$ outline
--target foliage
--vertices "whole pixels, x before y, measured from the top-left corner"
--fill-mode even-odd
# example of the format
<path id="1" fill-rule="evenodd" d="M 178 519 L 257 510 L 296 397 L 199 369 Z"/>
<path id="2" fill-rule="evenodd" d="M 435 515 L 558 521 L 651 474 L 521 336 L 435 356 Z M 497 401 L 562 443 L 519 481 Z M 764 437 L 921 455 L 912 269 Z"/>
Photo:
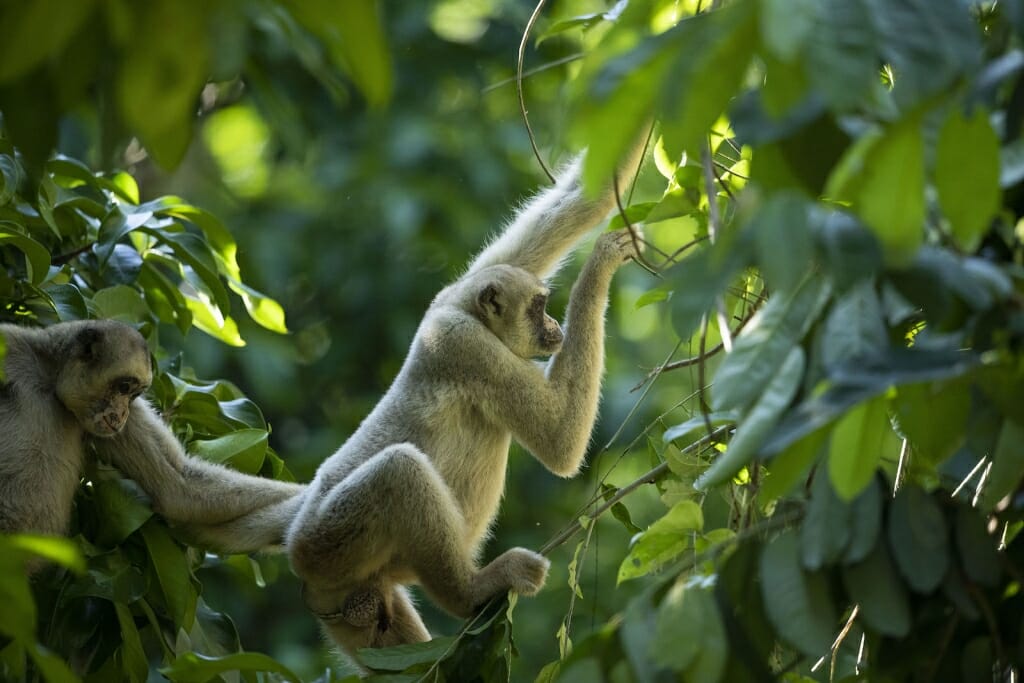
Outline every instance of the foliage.
<path id="1" fill-rule="evenodd" d="M 1024 233 L 1021 229 L 1024 3 L 941 0 L 690 0 L 680 3 L 634 2 L 549 21 L 540 46 L 583 46 L 582 63 L 558 77 L 570 79 L 569 134 L 588 152 L 587 184 L 607 178 L 620 152 L 650 119 L 657 176 L 612 225 L 642 224 L 650 245 L 644 260 L 659 282 L 640 296 L 633 316 L 653 316 L 653 332 L 632 348 L 646 359 L 665 346 L 691 350 L 693 358 L 660 362 L 626 419 L 647 400 L 646 422 L 624 459 L 604 463 L 592 497 L 548 549 L 585 532 L 568 567 L 572 601 L 539 681 L 652 680 L 1006 680 L 1022 672 L 1024 479 Z M 383 39 L 367 3 L 352 3 L 343 28 L 327 3 L 154 5 L 125 12 L 84 3 L 0 75 L 0 108 L 10 140 L 0 153 L 0 299 L 4 316 L 46 322 L 93 315 L 122 317 L 140 325 L 157 351 L 162 370 L 153 394 L 191 450 L 246 470 L 287 477 L 260 411 L 230 383 L 198 381 L 173 354 L 190 325 L 229 343 L 261 336 L 234 309 L 278 333 L 285 327 L 280 307 L 239 280 L 235 244 L 213 216 L 172 197 L 144 202 L 128 174 L 94 174 L 67 156 L 45 161 L 54 143 L 57 117 L 92 91 L 72 85 L 67 64 L 99 17 L 129 17 L 141 28 L 171 11 L 204 28 L 225 20 L 258 47 L 282 39 L 349 117 L 364 122 L 340 95 L 339 66 L 374 107 L 389 100 L 401 116 L 388 133 L 398 140 L 421 96 L 412 78 L 393 87 Z M 203 680 L 235 670 L 273 680 L 295 676 L 268 657 L 241 652 L 231 623 L 204 607 L 193 572 L 203 558 L 179 545 L 117 474 L 96 466 L 80 496 L 77 544 L 88 572 L 59 572 L 35 589 L 39 619 L 10 566 L 0 582 L 22 625 L 1 653 L 6 675 L 66 680 L 65 665 L 96 680 L 145 677 L 148 659 L 174 680 Z M 129 129 L 158 161 L 174 164 L 188 146 L 196 98 L 210 77 L 225 94 L 245 82 L 254 100 L 208 114 L 206 134 L 217 120 L 287 131 L 289 98 L 310 105 L 319 97 L 282 86 L 291 73 L 246 41 L 199 41 L 206 66 L 171 86 L 154 81 L 132 107 L 165 107 L 167 118 L 132 117 L 130 107 L 98 127 L 116 141 Z M 360 659 L 384 680 L 501 680 L 524 677 L 513 635 L 530 627 L 498 601 L 456 633 L 419 646 L 364 652 Z M 583 564 L 599 532 L 618 524 L 633 540 L 610 553 L 617 587 L 587 598 L 612 607 L 589 631 L 572 636 L 572 609 L 583 597 Z M 124 43 L 105 39 L 125 66 L 113 80 L 83 66 L 103 102 L 130 77 L 152 77 L 154 65 L 120 59 Z M 42 74 L 66 105 L 45 107 L 16 86 Z M 386 255 L 390 230 L 409 243 L 412 228 L 346 232 L 347 247 L 369 238 Z M 54 115 L 37 138 L 18 122 L 15 103 Z M 350 169 L 335 174 L 325 162 L 314 181 L 338 191 L 358 181 Z M 397 8 L 383 31 L 394 38 L 423 16 Z M 469 21 L 447 35 L 484 44 Z M 226 181 L 240 196 L 268 200 L 251 186 Z M 434 198 L 438 188 L 402 183 L 402 190 Z M 615 472 L 646 459 L 651 469 L 616 478 Z M 385 311 L 403 324 L 416 314 L 389 304 Z M 324 315 L 339 315 L 328 298 L 313 297 Z M 47 2 L 18 21 L 43 21 Z M 228 173 L 227 144 L 212 151 Z M 414 224 L 432 234 L 438 221 L 422 217 Z M 654 482 L 657 512 L 642 500 Z M 609 381 L 606 403 L 622 401 Z M 300 148 L 289 131 L 281 148 Z M 350 372 L 335 358 L 330 372 Z M 421 177 L 434 157 L 422 154 Z M 470 212 L 468 198 L 450 210 Z"/>

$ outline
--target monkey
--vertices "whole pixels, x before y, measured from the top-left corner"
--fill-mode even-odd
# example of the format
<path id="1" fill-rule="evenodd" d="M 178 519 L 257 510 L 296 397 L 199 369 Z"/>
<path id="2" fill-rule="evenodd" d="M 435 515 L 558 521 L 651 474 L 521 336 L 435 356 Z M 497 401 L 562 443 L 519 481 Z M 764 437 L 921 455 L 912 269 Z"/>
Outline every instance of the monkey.
<path id="1" fill-rule="evenodd" d="M 153 379 L 150 356 L 144 337 L 129 325 L 104 319 L 58 323 L 45 329 L 0 324 L 0 334 L 7 344 L 0 387 L 0 533 L 68 534 L 74 499 L 90 449 L 141 485 L 150 498 L 154 510 L 196 543 L 221 552 L 252 552 L 282 544 L 286 526 L 296 514 L 304 486 L 251 476 L 190 456 L 143 396 Z"/>
<path id="2" fill-rule="evenodd" d="M 495 240 L 485 247 L 460 278 L 440 292 L 428 307 L 401 369 L 382 399 L 343 445 L 320 465 L 286 534 L 286 549 L 294 572 L 302 579 L 305 602 L 340 649 L 357 659 L 356 649 L 425 641 L 431 638 L 405 587 L 417 583 L 436 604 L 457 617 L 469 617 L 493 597 L 511 590 L 523 595 L 535 595 L 545 582 L 550 561 L 529 549 L 511 548 L 480 569 L 477 561 L 503 495 L 509 446 L 513 438 L 556 475 L 571 478 L 582 464 L 596 417 L 604 362 L 604 316 L 612 274 L 635 253 L 636 236 L 629 229 L 601 234 L 570 293 L 564 329 L 545 311 L 549 290 L 546 283 L 581 237 L 610 212 L 615 199 L 610 187 L 594 199 L 585 196 L 580 180 L 581 157 L 560 173 L 556 185 L 525 205 Z M 638 145 L 621 169 L 632 169 L 643 153 Z M 533 360 L 548 355 L 546 365 Z"/>

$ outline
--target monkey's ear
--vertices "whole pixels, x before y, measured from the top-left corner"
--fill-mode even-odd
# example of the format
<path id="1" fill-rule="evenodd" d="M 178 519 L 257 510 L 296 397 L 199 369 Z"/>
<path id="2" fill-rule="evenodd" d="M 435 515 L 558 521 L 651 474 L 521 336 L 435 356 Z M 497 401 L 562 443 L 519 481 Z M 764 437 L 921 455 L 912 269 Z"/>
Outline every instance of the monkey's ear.
<path id="1" fill-rule="evenodd" d="M 99 356 L 99 348 L 103 341 L 103 334 L 97 327 L 87 326 L 76 335 L 75 345 L 76 355 L 83 360 L 90 362 L 97 360 Z"/>
<path id="2" fill-rule="evenodd" d="M 478 294 L 477 299 L 477 304 L 482 314 L 487 318 L 494 317 L 501 317 L 504 306 L 500 300 L 500 293 L 498 288 L 494 283 L 489 283 L 482 288 Z"/>

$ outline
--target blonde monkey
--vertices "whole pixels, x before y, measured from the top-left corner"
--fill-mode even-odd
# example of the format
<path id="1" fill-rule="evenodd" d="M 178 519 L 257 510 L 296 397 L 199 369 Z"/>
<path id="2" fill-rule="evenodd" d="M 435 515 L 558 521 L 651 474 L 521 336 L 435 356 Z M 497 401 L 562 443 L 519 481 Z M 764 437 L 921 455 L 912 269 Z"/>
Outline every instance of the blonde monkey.
<path id="1" fill-rule="evenodd" d="M 514 438 L 552 472 L 566 478 L 578 473 L 596 417 L 604 362 L 604 316 L 612 274 L 635 253 L 631 234 L 623 230 L 600 235 L 572 290 L 563 329 L 545 311 L 548 279 L 580 239 L 615 207 L 612 183 L 593 199 L 583 193 L 580 176 L 582 159 L 578 158 L 558 174 L 557 184 L 529 201 L 498 236 L 470 264 L 465 274 L 438 294 L 424 315 L 400 372 L 380 402 L 348 440 L 320 466 L 286 537 L 293 568 L 303 581 L 306 600 L 332 638 L 350 653 L 361 647 L 424 641 L 430 637 L 404 586 L 419 583 L 434 602 L 453 615 L 467 617 L 494 596 L 510 590 L 532 596 L 543 586 L 549 560 L 523 547 L 508 550 L 481 568 L 476 561 L 502 498 L 510 442 Z M 639 144 L 623 163 L 618 186 L 625 187 L 643 152 Z M 544 364 L 532 359 L 550 355 Z"/>

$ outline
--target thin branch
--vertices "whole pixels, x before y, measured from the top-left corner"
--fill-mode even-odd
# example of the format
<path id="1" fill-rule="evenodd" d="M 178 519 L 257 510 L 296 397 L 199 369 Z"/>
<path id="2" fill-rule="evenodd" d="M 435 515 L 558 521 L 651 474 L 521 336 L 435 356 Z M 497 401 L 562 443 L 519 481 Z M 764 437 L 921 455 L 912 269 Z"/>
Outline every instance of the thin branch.
<path id="1" fill-rule="evenodd" d="M 555 178 L 542 158 L 528 117 L 523 88 L 523 71 L 525 50 L 529 35 L 547 0 L 539 0 L 524 30 L 518 50 L 516 80 L 516 86 L 522 119 L 526 128 L 532 149 L 539 164 L 551 183 L 556 183 Z"/>
<path id="2" fill-rule="evenodd" d="M 65 254 L 54 256 L 51 260 L 51 265 L 62 265 L 91 250 L 95 244 L 92 242 L 84 246 L 71 252 Z"/>
<path id="3" fill-rule="evenodd" d="M 564 65 L 580 59 L 586 55 L 583 51 L 552 61 L 533 68 L 522 73 L 520 78 L 525 79 L 537 74 L 541 73 L 549 69 Z M 510 77 L 486 86 L 480 90 L 481 94 L 485 94 L 509 84 L 516 83 L 517 77 Z"/>
<path id="4" fill-rule="evenodd" d="M 592 512 L 586 515 L 589 524 L 594 523 L 603 514 L 623 498 L 631 493 L 642 485 L 655 482 L 669 470 L 668 462 L 663 462 L 628 484 L 622 487 L 610 498 Z M 543 546 L 539 552 L 545 556 L 584 529 L 578 519 Z M 726 424 L 682 449 L 680 453 L 690 453 L 698 451 L 709 445 L 732 428 Z"/>
<path id="5" fill-rule="evenodd" d="M 643 255 L 639 243 L 640 239 L 636 229 L 629 219 L 621 200 L 618 178 L 618 174 L 613 174 L 613 192 L 617 208 L 630 234 L 634 250 L 633 260 L 650 273 L 656 276 L 658 275 L 657 270 L 646 259 Z"/>

